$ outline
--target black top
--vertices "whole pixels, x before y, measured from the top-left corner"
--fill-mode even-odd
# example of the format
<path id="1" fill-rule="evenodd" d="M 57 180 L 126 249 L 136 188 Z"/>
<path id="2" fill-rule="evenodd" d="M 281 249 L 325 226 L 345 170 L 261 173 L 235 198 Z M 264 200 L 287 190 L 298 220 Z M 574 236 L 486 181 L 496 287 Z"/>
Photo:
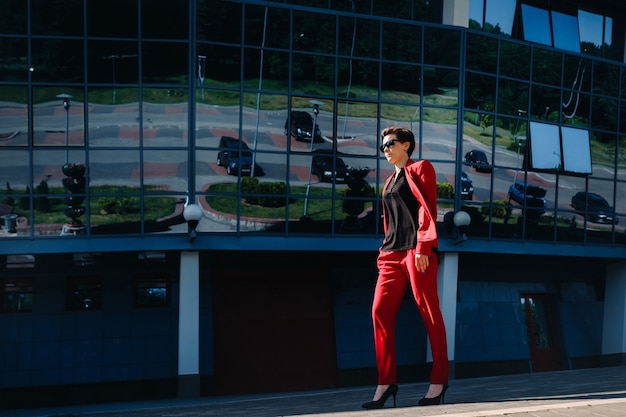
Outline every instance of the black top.
<path id="1" fill-rule="evenodd" d="M 417 216 L 419 205 L 417 200 L 412 193 L 404 172 L 403 168 L 394 179 L 390 182 L 384 191 L 382 200 L 384 205 L 385 220 L 387 229 L 382 247 L 382 251 L 395 251 L 412 249 L 416 248 L 417 242 L 417 233 L 418 221 Z"/>

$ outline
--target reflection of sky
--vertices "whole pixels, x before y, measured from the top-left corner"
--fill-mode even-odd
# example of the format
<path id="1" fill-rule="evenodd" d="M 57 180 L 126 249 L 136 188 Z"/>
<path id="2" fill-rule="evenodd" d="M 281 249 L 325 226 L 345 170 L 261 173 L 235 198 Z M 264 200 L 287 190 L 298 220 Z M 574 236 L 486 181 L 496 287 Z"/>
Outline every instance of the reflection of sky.
<path id="1" fill-rule="evenodd" d="M 524 40 L 550 46 L 552 46 L 552 42 L 550 30 L 550 24 L 548 12 L 549 11 L 522 4 L 522 15 L 524 36 Z"/>
<path id="2" fill-rule="evenodd" d="M 481 26 L 482 28 L 483 16 L 483 0 L 470 0 L 470 6 L 469 15 L 470 19 L 472 19 L 478 22 Z"/>
<path id="3" fill-rule="evenodd" d="M 605 38 L 605 43 L 610 46 L 612 43 L 612 18 L 607 17 L 606 19 Z"/>
<path id="4" fill-rule="evenodd" d="M 579 24 L 580 38 L 582 42 L 590 42 L 597 46 L 601 46 L 602 42 L 602 38 L 603 16 L 579 10 L 578 14 Z"/>
<path id="5" fill-rule="evenodd" d="M 487 0 L 487 8 L 485 20 L 494 26 L 499 25 L 502 33 L 510 35 L 512 33 L 512 29 L 514 18 L 516 4 L 516 0 Z"/>
<path id="6" fill-rule="evenodd" d="M 553 29 L 554 39 L 554 47 L 575 52 L 580 52 L 580 45 L 578 29 L 578 22 L 575 16 L 560 13 L 556 12 L 552 12 L 552 18 L 554 30 Z"/>
<path id="7" fill-rule="evenodd" d="M 559 131 L 559 127 L 555 125 L 531 122 L 530 129 L 532 168 L 537 169 L 559 169 L 561 165 L 561 152 Z"/>
<path id="8" fill-rule="evenodd" d="M 589 136 L 589 132 L 586 130 L 562 126 L 564 170 L 570 172 L 592 174 Z"/>

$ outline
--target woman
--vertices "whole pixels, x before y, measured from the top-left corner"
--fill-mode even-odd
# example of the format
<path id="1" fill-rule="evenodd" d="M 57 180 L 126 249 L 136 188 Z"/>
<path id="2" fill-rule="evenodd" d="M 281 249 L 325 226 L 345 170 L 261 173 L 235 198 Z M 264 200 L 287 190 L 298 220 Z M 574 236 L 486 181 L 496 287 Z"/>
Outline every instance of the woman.
<path id="1" fill-rule="evenodd" d="M 395 166 L 394 175 L 387 179 L 383 192 L 384 238 L 377 261 L 379 273 L 374 295 L 372 310 L 378 379 L 378 385 L 372 401 L 363 404 L 363 408 L 369 409 L 382 408 L 389 397 L 393 396 L 395 406 L 396 395 L 398 391 L 396 371 L 395 330 L 395 318 L 405 293 L 410 286 L 430 340 L 433 362 L 429 389 L 417 405 L 435 405 L 443 403 L 448 381 L 448 363 L 446 334 L 437 291 L 437 280 L 438 258 L 436 253 L 438 244 L 436 227 L 437 207 L 436 175 L 432 164 L 426 160 L 414 161 L 410 159 L 415 147 L 415 137 L 409 129 L 398 126 L 390 126 L 382 131 L 382 144 L 380 148 L 389 162 Z"/>

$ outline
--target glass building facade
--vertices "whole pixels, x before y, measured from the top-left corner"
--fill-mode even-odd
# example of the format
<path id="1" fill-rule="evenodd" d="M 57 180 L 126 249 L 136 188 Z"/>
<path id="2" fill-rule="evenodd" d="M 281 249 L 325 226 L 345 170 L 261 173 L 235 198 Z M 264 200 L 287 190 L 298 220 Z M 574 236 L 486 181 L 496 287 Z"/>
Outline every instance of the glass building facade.
<path id="1" fill-rule="evenodd" d="M 505 0 L 434 1 L 234 0 L 4 0 L 0 16 L 0 252 L 4 257 L 0 306 L 5 324 L 19 328 L 21 318 L 12 318 L 16 312 L 36 313 L 38 278 L 50 262 L 56 269 L 87 268 L 67 278 L 59 271 L 57 295 L 65 313 L 107 308 L 106 295 L 115 299 L 119 286 L 133 293 L 127 307 L 139 324 L 149 321 L 149 310 L 171 326 L 161 332 L 123 323 L 129 317 L 103 315 L 102 322 L 116 323 L 147 346 L 152 339 L 159 347 L 154 374 L 146 371 L 149 361 L 135 369 L 89 379 L 62 377 L 64 365 L 46 377 L 34 378 L 34 368 L 0 371 L 0 388 L 176 377 L 174 317 L 159 308 L 178 307 L 180 257 L 186 251 L 199 252 L 214 273 L 226 271 L 223 260 L 241 269 L 236 253 L 267 264 L 284 256 L 281 251 L 298 251 L 294 258 L 310 266 L 339 252 L 372 257 L 383 239 L 379 195 L 392 169 L 379 149 L 381 129 L 393 124 L 407 125 L 417 134 L 414 158 L 431 160 L 437 172 L 441 255 L 459 256 L 460 272 L 456 360 L 474 363 L 489 360 L 525 362 L 525 341 L 497 344 L 493 358 L 480 350 L 482 341 L 462 338 L 472 326 L 486 326 L 472 315 L 480 301 L 503 307 L 501 298 L 462 297 L 481 293 L 487 282 L 507 282 L 509 275 L 485 278 L 480 271 L 491 255 L 517 256 L 524 267 L 513 278 L 515 296 L 503 304 L 517 311 L 489 324 L 498 328 L 521 324 L 518 307 L 544 300 L 536 294 L 563 290 L 558 260 L 538 275 L 553 283 L 526 282 L 525 274 L 534 274 L 526 256 L 551 254 L 566 260 L 578 257 L 613 262 L 626 257 L 626 66 L 624 62 L 626 8 L 617 1 L 548 2 Z M 373 367 L 369 359 L 355 359 L 345 335 L 364 325 L 349 325 L 351 297 L 358 293 L 360 311 L 367 317 L 364 287 L 349 280 L 331 284 L 337 367 L 341 370 Z M 592 324 L 581 324 L 571 317 L 581 298 L 601 321 L 603 280 L 595 269 L 576 263 L 583 283 L 560 294 L 566 331 L 594 333 Z M 183 209 L 196 202 L 203 211 L 193 240 Z M 95 267 L 103 259 L 129 266 L 138 273 L 116 277 L 115 266 L 108 266 L 102 278 Z M 218 356 L 201 360 L 199 374 L 220 380 Z M 570 352 L 584 358 L 601 356 L 601 349 L 570 340 Z M 464 242 L 451 218 L 461 210 L 471 215 Z M 220 321 L 200 325 L 200 346 L 209 346 Z M 230 287 L 213 280 L 201 294 L 227 294 Z M 424 335 L 403 342 L 425 353 Z M 290 273 L 303 274 L 302 283 L 316 280 L 292 261 Z M 27 342 L 16 335 L 4 343 L 5 352 Z M 340 260 L 325 260 L 332 271 L 347 268 Z M 408 353 L 405 364 L 421 363 Z"/>
<path id="2" fill-rule="evenodd" d="M 155 237 L 180 230 L 182 204 L 191 198 L 203 207 L 209 218 L 200 225 L 200 235 L 236 233 L 287 237 L 312 233 L 329 237 L 358 234 L 379 237 L 380 221 L 377 197 L 390 169 L 377 147 L 379 129 L 391 124 L 409 125 L 419 137 L 416 157 L 432 160 L 438 173 L 440 214 L 466 209 L 472 216 L 471 235 L 485 239 L 616 245 L 624 243 L 623 154 L 626 68 L 614 58 L 623 47 L 622 21 L 610 15 L 579 9 L 573 14 L 510 2 L 470 1 L 469 29 L 434 24 L 442 15 L 442 3 L 414 1 L 395 6 L 351 2 L 187 2 L 155 4 L 141 1 L 105 3 L 70 0 L 59 2 L 67 13 L 54 13 L 55 2 L 13 1 L 5 8 L 2 29 L 3 67 L 0 118 L 3 154 L 2 172 L 4 213 L 17 215 L 14 244 L 28 249 L 32 241 L 65 235 L 80 239 L 96 239 L 103 235 Z M 487 169 L 476 169 L 469 154 L 475 150 L 486 158 Z M 309 131 L 314 122 L 319 129 L 313 140 L 297 131 Z M 230 157 L 220 138 L 234 138 Z M 531 26 L 543 19 L 553 22 L 536 30 Z"/>

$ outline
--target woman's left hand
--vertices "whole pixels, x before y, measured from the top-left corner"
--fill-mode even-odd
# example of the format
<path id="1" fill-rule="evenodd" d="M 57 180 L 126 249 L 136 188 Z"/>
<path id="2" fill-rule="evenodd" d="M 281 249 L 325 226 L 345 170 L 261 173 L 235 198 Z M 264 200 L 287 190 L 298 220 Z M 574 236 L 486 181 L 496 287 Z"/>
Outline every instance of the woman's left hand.
<path id="1" fill-rule="evenodd" d="M 424 273 L 429 265 L 429 258 L 427 255 L 421 254 L 417 254 L 416 252 L 415 257 L 415 265 L 418 271 Z"/>

